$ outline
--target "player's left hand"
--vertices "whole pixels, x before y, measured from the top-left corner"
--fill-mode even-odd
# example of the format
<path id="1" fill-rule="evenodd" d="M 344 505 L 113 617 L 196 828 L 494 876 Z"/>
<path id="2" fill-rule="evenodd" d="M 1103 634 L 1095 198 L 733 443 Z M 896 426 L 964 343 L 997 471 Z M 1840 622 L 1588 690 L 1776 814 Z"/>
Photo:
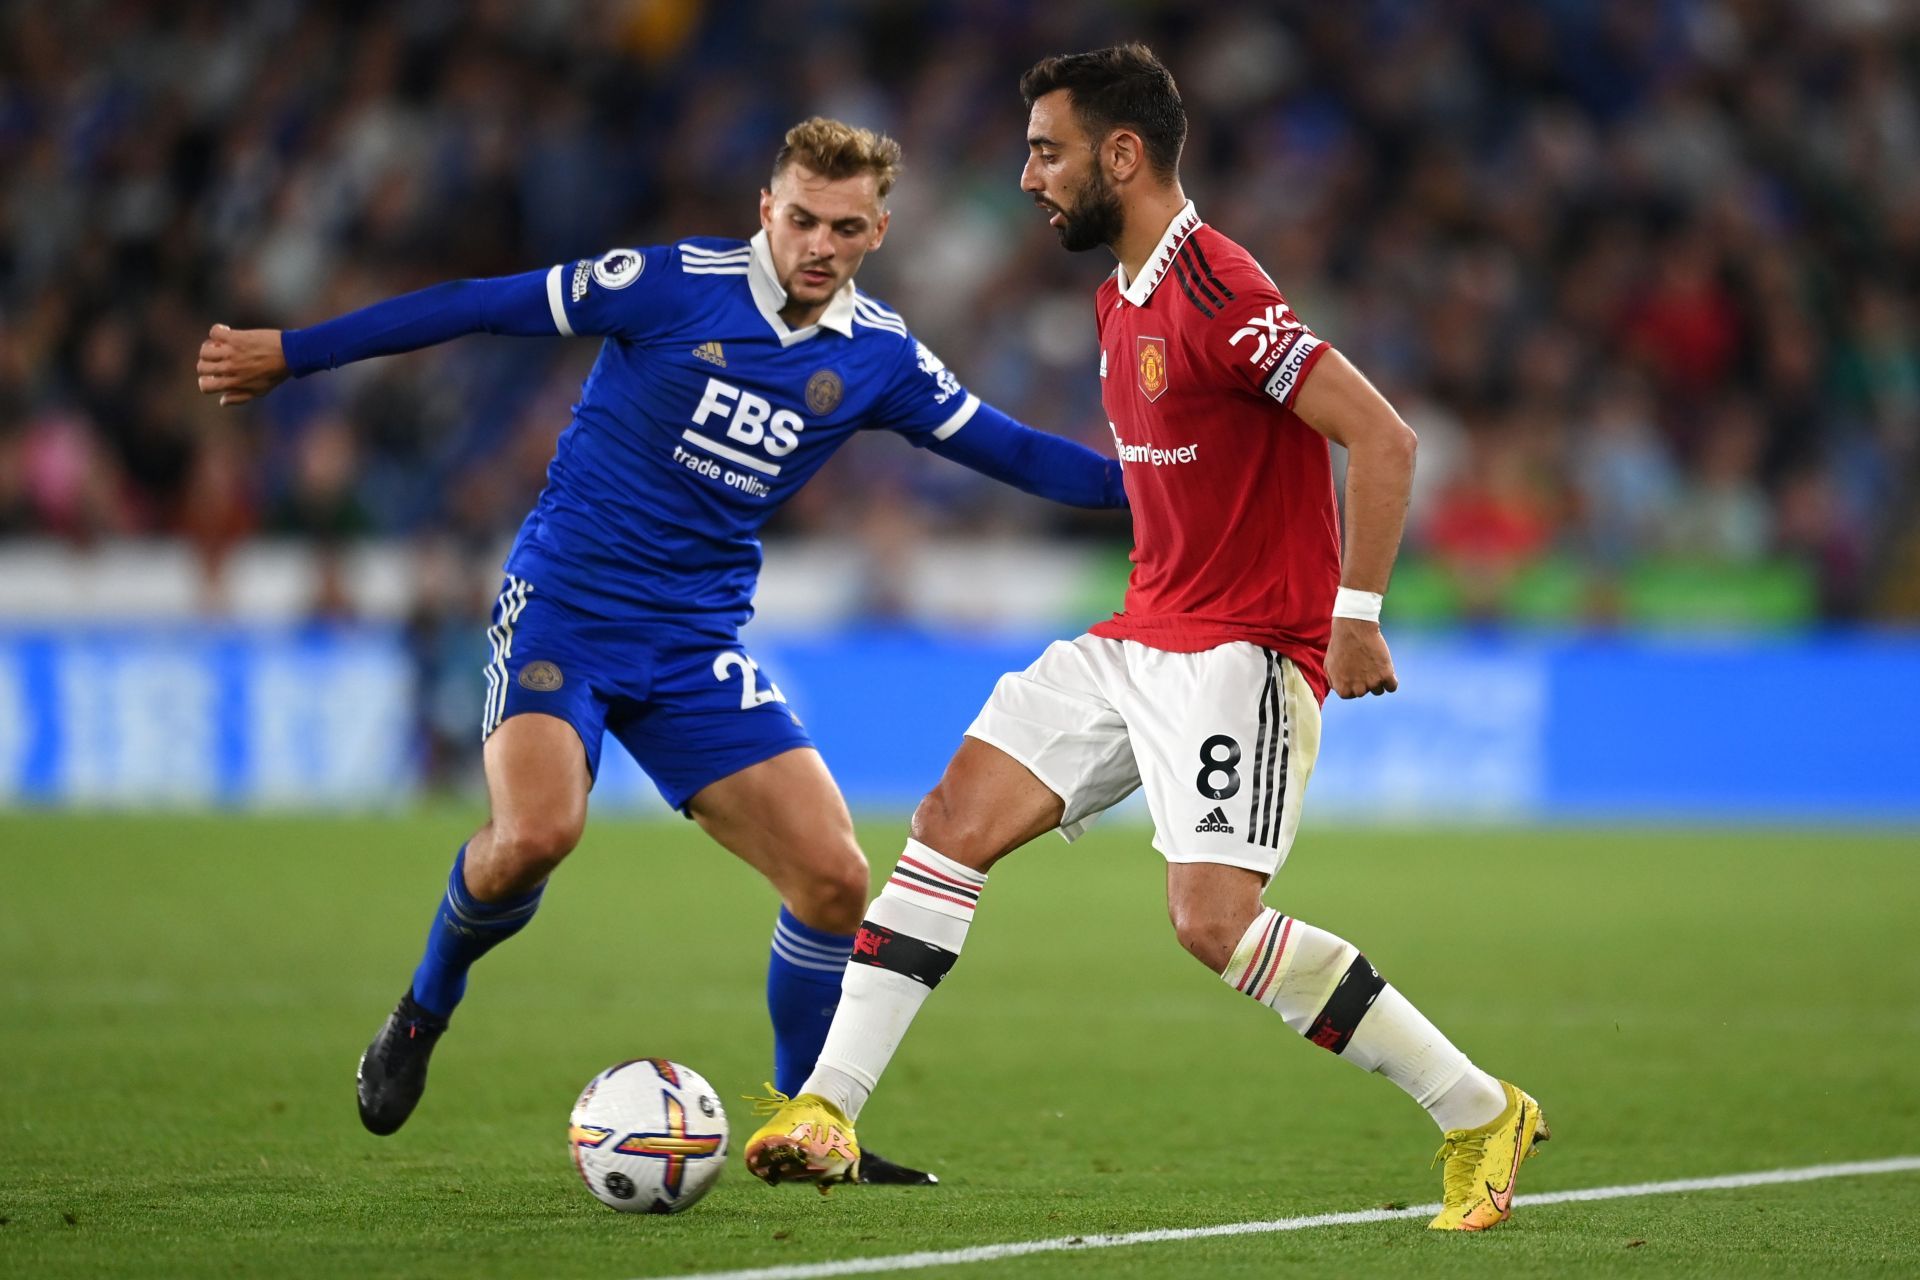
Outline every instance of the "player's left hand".
<path id="1" fill-rule="evenodd" d="M 1327 671 L 1332 691 L 1344 700 L 1369 694 L 1378 695 L 1398 690 L 1398 682 L 1389 650 L 1378 623 L 1336 616 L 1332 621 L 1332 630 L 1327 655 Z"/>
<path id="2" fill-rule="evenodd" d="M 215 324 L 201 346 L 196 368 L 198 389 L 204 394 L 217 396 L 219 405 L 227 406 L 242 404 L 265 395 L 289 376 L 279 329 L 235 330 L 224 324 Z"/>

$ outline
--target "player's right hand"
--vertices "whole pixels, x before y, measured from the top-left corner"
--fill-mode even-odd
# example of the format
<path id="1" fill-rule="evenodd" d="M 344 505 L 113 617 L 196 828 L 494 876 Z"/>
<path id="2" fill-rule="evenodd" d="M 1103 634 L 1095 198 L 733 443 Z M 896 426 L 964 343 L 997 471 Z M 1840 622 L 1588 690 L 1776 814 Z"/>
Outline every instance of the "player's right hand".
<path id="1" fill-rule="evenodd" d="M 225 406 L 242 404 L 266 394 L 289 376 L 279 329 L 235 330 L 224 324 L 214 324 L 200 347 L 197 365 L 198 387 L 203 394 L 217 395 L 219 404 Z"/>
<path id="2" fill-rule="evenodd" d="M 1332 620 L 1331 636 L 1326 659 L 1326 669 L 1332 691 L 1343 699 L 1395 692 L 1399 687 L 1391 656 L 1378 623 L 1337 617 Z"/>

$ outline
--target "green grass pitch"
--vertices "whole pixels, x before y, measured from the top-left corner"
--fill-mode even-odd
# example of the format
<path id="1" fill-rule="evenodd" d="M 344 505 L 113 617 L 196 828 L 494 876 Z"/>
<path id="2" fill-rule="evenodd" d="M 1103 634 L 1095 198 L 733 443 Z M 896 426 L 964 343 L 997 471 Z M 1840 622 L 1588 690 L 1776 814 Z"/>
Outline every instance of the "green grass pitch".
<path id="1" fill-rule="evenodd" d="M 1398 1091 L 1315 1050 L 1183 956 L 1164 919 L 1161 864 L 1139 829 L 1100 830 L 1076 846 L 1043 840 L 996 871 L 962 962 L 925 1011 L 862 1123 L 862 1138 L 891 1155 L 939 1168 L 947 1184 L 934 1190 L 765 1188 L 736 1161 L 770 1051 L 760 991 L 774 903 L 766 887 L 684 822 L 595 823 L 529 931 L 482 962 L 412 1123 L 388 1140 L 361 1131 L 350 1098 L 354 1060 L 406 981 L 450 856 L 471 814 L 363 819 L 0 816 L 0 1275 L 637 1277 L 1348 1210 L 1437 1199 L 1433 1127 Z M 1542 1099 L 1556 1137 L 1527 1168 L 1522 1193 L 1920 1154 L 1920 842 L 1911 833 L 1315 831 L 1310 824 L 1268 900 L 1351 938 L 1473 1056 Z M 1497 1273 L 1710 1276 L 1920 1273 L 1920 1173 L 1532 1209 L 1484 1237 L 1437 1236 L 1407 1221 L 1043 1256 L 923 1275 L 1064 1276 Z M 731 1102 L 736 1164 L 705 1203 L 671 1219 L 613 1214 L 580 1187 L 564 1149 L 566 1110 L 585 1079 L 614 1060 L 674 1056 L 704 1072 Z M 878 868 L 891 865 L 903 828 L 873 821 L 861 833 Z"/>

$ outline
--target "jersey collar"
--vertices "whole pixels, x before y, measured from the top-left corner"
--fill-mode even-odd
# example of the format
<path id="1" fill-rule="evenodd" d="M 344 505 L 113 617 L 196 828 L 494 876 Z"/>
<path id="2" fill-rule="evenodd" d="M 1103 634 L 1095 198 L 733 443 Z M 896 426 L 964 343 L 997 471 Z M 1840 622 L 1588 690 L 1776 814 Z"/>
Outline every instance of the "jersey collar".
<path id="1" fill-rule="evenodd" d="M 1123 298 L 1136 307 L 1145 307 L 1157 286 L 1171 267 L 1176 253 L 1185 240 L 1201 223 L 1193 202 L 1189 200 L 1169 224 L 1159 243 L 1149 256 L 1140 275 L 1129 284 L 1123 266 L 1116 266 L 1115 275 Z"/>
<path id="2" fill-rule="evenodd" d="M 791 329 L 778 313 L 788 300 L 786 292 L 779 282 L 773 268 L 767 234 L 764 229 L 752 236 L 748 281 L 756 308 L 785 347 L 812 337 L 823 327 L 849 338 L 853 336 L 854 306 L 854 286 L 851 280 L 838 291 L 817 323 L 798 330 Z"/>

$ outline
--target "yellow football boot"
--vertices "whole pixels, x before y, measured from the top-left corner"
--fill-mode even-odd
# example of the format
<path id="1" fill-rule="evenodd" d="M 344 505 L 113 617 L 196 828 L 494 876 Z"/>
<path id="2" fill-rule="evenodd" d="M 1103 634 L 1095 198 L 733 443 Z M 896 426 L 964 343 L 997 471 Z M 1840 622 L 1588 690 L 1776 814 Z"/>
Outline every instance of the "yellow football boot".
<path id="1" fill-rule="evenodd" d="M 1476 1129 L 1448 1131 L 1434 1160 L 1443 1160 L 1443 1210 L 1428 1223 L 1432 1230 L 1480 1231 L 1496 1225 L 1510 1216 L 1518 1169 L 1551 1135 L 1537 1101 L 1508 1082 L 1500 1081 L 1507 1100 L 1505 1110 L 1489 1123 Z"/>
<path id="2" fill-rule="evenodd" d="M 767 1084 L 767 1097 L 752 1099 L 755 1114 L 772 1116 L 750 1138 L 745 1149 L 745 1162 L 750 1172 L 773 1185 L 787 1180 L 816 1182 L 824 1194 L 829 1184 L 855 1181 L 861 1156 L 853 1125 L 837 1107 L 816 1095 L 806 1093 L 790 1099 Z"/>

